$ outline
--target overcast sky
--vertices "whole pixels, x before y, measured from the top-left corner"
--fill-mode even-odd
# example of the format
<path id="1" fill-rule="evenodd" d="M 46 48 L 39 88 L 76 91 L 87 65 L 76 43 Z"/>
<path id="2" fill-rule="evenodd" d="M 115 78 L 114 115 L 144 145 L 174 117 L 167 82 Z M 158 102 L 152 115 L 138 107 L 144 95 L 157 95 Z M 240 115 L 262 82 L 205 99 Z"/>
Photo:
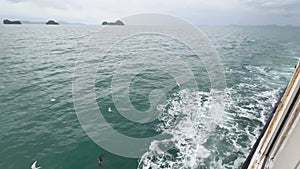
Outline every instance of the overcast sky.
<path id="1" fill-rule="evenodd" d="M 210 25 L 226 25 L 230 24 L 249 25 L 264 25 L 268 24 L 287 25 L 300 25 L 300 0 L 181 0 L 183 1 L 175 0 L 0 0 L 0 17 L 11 19 L 29 20 L 42 21 L 52 19 L 62 21 L 74 22 L 92 24 L 99 24 L 104 20 L 112 21 L 130 15 L 142 13 L 159 13 L 168 14 L 180 17 L 189 21 L 194 24 L 201 25 L 205 24 Z"/>

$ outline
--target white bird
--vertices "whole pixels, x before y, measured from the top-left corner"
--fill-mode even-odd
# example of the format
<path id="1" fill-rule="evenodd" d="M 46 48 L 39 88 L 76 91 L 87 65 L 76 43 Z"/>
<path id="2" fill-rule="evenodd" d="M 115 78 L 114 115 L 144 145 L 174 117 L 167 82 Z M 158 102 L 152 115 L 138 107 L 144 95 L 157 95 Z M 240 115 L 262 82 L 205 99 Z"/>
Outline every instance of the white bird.
<path id="1" fill-rule="evenodd" d="M 57 99 L 53 98 L 49 100 L 51 101 L 52 102 L 53 102 Z"/>
<path id="2" fill-rule="evenodd" d="M 36 161 L 32 164 L 31 169 L 40 169 L 42 167 L 36 167 L 36 165 L 37 161 Z"/>
<path id="3" fill-rule="evenodd" d="M 112 112 L 112 110 L 110 106 L 108 109 L 108 112 Z"/>

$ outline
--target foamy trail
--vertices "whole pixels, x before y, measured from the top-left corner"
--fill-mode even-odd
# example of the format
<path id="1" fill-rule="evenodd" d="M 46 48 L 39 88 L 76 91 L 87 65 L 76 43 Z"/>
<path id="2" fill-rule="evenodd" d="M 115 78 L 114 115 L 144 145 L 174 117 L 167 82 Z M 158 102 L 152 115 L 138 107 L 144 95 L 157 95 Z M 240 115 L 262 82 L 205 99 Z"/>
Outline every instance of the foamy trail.
<path id="1" fill-rule="evenodd" d="M 157 130 L 172 137 L 169 139 L 157 141 L 153 141 L 150 146 L 148 152 L 144 154 L 139 164 L 139 168 L 153 168 L 151 169 L 160 168 L 196 168 L 202 164 L 202 159 L 206 158 L 211 154 L 203 145 L 207 140 L 215 125 L 214 121 L 216 113 L 209 113 L 212 111 L 217 111 L 212 106 L 213 97 L 207 92 L 191 92 L 187 90 L 183 90 L 164 106 L 160 106 L 160 110 L 162 113 L 159 118 L 162 123 L 158 126 Z M 173 148 L 166 152 L 163 149 L 171 144 Z"/>
<path id="2" fill-rule="evenodd" d="M 226 90 L 225 112 L 213 112 L 212 114 L 211 110 L 218 111 L 213 101 L 214 97 L 209 92 L 193 92 L 186 90 L 180 92 L 173 98 L 164 105 L 159 106 L 159 109 L 162 113 L 158 119 L 162 122 L 157 126 L 157 130 L 163 133 L 171 136 L 171 138 L 163 140 L 155 140 L 150 144 L 149 151 L 144 154 L 139 161 L 138 169 L 161 169 L 159 168 L 174 169 L 223 168 L 237 168 L 242 164 L 252 145 L 258 136 L 259 132 L 267 118 L 267 114 L 272 110 L 272 103 L 276 102 L 280 89 L 267 91 L 259 93 L 255 93 L 247 98 L 244 98 L 236 92 L 240 90 L 241 84 L 240 84 Z M 221 121 L 216 120 L 216 114 L 224 115 Z M 166 147 L 169 147 L 172 146 L 171 150 L 165 151 Z M 256 86 L 246 86 L 254 89 Z M 261 103 L 262 99 L 265 102 Z"/>

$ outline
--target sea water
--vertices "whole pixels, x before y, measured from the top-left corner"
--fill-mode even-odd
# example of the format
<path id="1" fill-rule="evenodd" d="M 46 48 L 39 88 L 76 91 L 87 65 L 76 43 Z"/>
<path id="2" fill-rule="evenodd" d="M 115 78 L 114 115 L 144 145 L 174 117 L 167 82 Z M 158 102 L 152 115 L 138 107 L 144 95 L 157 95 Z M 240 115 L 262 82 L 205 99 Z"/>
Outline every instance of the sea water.
<path id="1" fill-rule="evenodd" d="M 103 167 L 110 169 L 128 169 L 185 168 L 189 169 L 208 168 L 240 168 L 257 138 L 281 92 L 287 84 L 299 59 L 300 49 L 300 28 L 296 27 L 256 26 L 221 26 L 217 27 L 203 26 L 199 27 L 206 35 L 216 50 L 223 64 L 226 80 L 224 109 L 218 109 L 212 100 L 209 77 L 204 64 L 193 55 L 188 49 L 173 41 L 162 37 L 153 37 L 149 35 L 134 37 L 124 42 L 100 61 L 98 70 L 95 76 L 95 97 L 100 110 L 108 123 L 118 132 L 128 136 L 137 138 L 155 135 L 160 133 L 169 134 L 169 138 L 165 140 L 153 140 L 140 158 L 127 158 L 110 153 L 92 141 L 84 131 L 77 118 L 73 100 L 72 85 L 76 63 L 80 56 L 89 57 L 95 57 L 88 52 L 97 46 L 89 39 L 93 38 L 92 34 L 100 32 L 101 26 L 73 25 L 47 26 L 42 25 L 0 25 L 0 33 L 0 129 L 0 168 L 9 168 L 14 169 L 29 168 L 36 159 L 38 165 L 44 168 L 63 169 L 86 169 L 97 168 L 97 157 L 103 153 Z M 134 123 L 121 116 L 114 104 L 111 86 L 113 78 L 114 67 L 121 60 L 131 55 L 130 50 L 137 48 L 146 48 L 150 44 L 154 45 L 159 43 L 163 44 L 171 51 L 183 57 L 189 65 L 198 83 L 199 90 L 191 90 L 181 87 L 168 72 L 155 69 L 145 69 L 140 72 L 136 72 L 140 66 L 133 64 L 124 71 L 136 73 L 129 86 L 130 102 L 135 109 L 141 111 L 146 111 L 151 107 L 149 96 L 154 89 L 160 89 L 165 90 L 165 96 L 155 109 L 160 113 L 157 120 L 143 124 Z M 221 117 L 217 124 L 211 127 L 211 123 L 214 119 L 208 110 L 213 108 Z M 165 54 L 153 62 L 176 62 L 176 58 L 170 58 Z M 161 146 L 167 143 L 172 145 L 172 149 L 165 151 L 161 151 Z M 114 86 L 123 87 L 116 79 Z M 131 27 L 125 26 L 123 31 L 130 31 Z M 102 133 L 104 140 L 106 135 Z"/>

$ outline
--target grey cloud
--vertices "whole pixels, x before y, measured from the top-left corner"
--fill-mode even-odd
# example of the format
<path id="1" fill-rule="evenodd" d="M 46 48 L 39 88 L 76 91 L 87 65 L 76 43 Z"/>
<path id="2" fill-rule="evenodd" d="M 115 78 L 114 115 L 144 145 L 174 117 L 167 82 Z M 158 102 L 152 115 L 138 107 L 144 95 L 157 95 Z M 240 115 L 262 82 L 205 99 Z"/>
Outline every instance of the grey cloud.
<path id="1" fill-rule="evenodd" d="M 16 3 L 28 1 L 29 0 L 8 0 L 9 2 Z"/>
<path id="2" fill-rule="evenodd" d="M 243 3 L 257 11 L 270 16 L 273 15 L 278 16 L 284 18 L 288 18 L 298 16 L 300 16 L 300 1 L 298 0 L 242 0 Z"/>
<path id="3" fill-rule="evenodd" d="M 47 7 L 52 8 L 65 10 L 68 9 L 80 9 L 80 6 L 76 4 L 76 1 L 68 0 L 7 0 L 8 2 L 17 4 L 18 3 L 31 3 L 40 7 Z"/>
<path id="4" fill-rule="evenodd" d="M 281 8 L 288 9 L 299 9 L 300 7 L 300 1 L 298 0 L 242 0 L 242 2 L 246 2 L 244 3 L 254 6 L 258 8 L 271 9 L 278 8 L 283 9 Z"/>

